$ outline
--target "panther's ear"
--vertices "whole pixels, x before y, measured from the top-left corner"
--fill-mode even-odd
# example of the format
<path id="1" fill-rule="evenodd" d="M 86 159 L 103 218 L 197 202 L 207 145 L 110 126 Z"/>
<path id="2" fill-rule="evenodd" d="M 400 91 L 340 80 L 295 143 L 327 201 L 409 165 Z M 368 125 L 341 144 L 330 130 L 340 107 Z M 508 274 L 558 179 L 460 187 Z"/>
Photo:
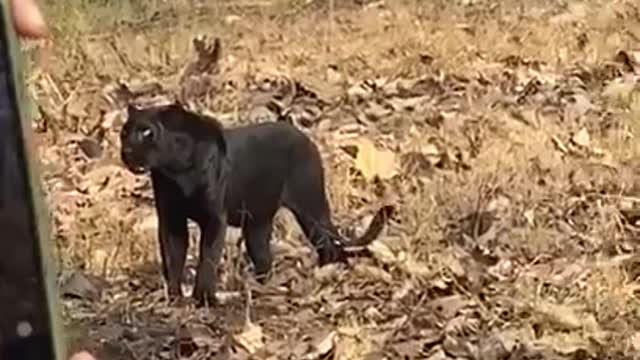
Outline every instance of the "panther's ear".
<path id="1" fill-rule="evenodd" d="M 183 102 L 176 98 L 169 106 L 169 108 L 175 111 L 184 111 L 185 107 Z"/>
<path id="2" fill-rule="evenodd" d="M 216 178 L 219 183 L 226 183 L 228 175 L 231 169 L 230 160 L 227 153 L 227 144 L 225 139 L 223 133 L 222 125 L 214 119 L 215 125 L 219 131 L 215 131 L 215 141 L 218 152 L 218 162 L 216 172 Z"/>
<path id="3" fill-rule="evenodd" d="M 226 157 L 227 153 L 227 145 L 226 140 L 224 137 L 223 126 L 217 119 L 213 118 L 208 118 L 207 120 L 209 124 L 213 129 L 214 140 L 221 154 Z"/>
<path id="4" fill-rule="evenodd" d="M 219 153 L 223 156 L 227 156 L 227 146 L 226 141 L 224 137 L 224 129 L 222 124 L 214 117 L 206 115 L 199 115 L 187 110 L 180 108 L 180 110 L 174 109 L 172 106 L 173 111 L 179 111 L 183 117 L 185 121 L 195 122 L 203 124 L 208 127 L 210 131 L 211 139 L 214 143 Z"/>
<path id="5" fill-rule="evenodd" d="M 130 117 L 133 113 L 134 114 L 140 110 L 132 104 L 131 103 L 127 103 L 127 112 Z"/>

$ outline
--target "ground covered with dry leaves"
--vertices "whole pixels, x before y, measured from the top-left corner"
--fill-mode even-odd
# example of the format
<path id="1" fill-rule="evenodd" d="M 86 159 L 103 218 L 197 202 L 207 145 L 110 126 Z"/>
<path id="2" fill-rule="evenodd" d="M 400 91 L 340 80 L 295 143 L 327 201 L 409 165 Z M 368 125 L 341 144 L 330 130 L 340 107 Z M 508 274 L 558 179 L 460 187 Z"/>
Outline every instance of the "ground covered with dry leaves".
<path id="1" fill-rule="evenodd" d="M 103 359 L 633 359 L 640 353 L 640 320 L 638 295 L 640 215 L 639 76 L 640 6 L 632 0 L 592 1 L 343 1 L 123 2 L 44 2 L 53 35 L 48 41 L 24 44 L 31 63 L 28 84 L 35 103 L 35 137 L 48 201 L 71 349 L 89 348 Z M 263 121 L 291 121 L 309 134 L 322 150 L 335 221 L 346 234 L 359 234 L 380 204 L 393 202 L 399 211 L 379 240 L 370 247 L 372 257 L 355 259 L 347 266 L 315 267 L 315 256 L 290 213 L 280 212 L 274 237 L 275 275 L 262 287 L 252 280 L 236 230 L 228 237 L 220 273 L 220 307 L 209 309 L 167 305 L 161 278 L 149 179 L 128 173 L 119 162 L 117 138 L 127 103 L 164 103 L 178 98 L 192 108 L 218 117 L 226 126 Z"/>

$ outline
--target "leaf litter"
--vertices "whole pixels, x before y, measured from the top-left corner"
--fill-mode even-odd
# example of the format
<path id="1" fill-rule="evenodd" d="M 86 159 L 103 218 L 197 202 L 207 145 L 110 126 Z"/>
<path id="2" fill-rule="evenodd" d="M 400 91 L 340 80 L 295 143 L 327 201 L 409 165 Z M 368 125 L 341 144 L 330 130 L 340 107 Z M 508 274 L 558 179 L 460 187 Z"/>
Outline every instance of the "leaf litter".
<path id="1" fill-rule="evenodd" d="M 286 359 L 364 359 L 399 358 L 450 359 L 630 359 L 638 357 L 637 268 L 631 254 L 638 250 L 639 195 L 634 121 L 638 114 L 638 52 L 621 44 L 599 54 L 607 59 L 598 61 L 579 51 L 601 51 L 592 45 L 597 37 L 584 21 L 610 21 L 586 5 L 501 8 L 503 19 L 494 21 L 496 5 L 474 2 L 446 7 L 426 17 L 378 1 L 375 6 L 359 4 L 337 9 L 338 32 L 348 39 L 333 49 L 330 65 L 303 54 L 320 50 L 297 51 L 295 39 L 316 40 L 275 29 L 270 41 L 241 33 L 252 15 L 235 15 L 224 36 L 185 33 L 185 52 L 177 57 L 160 44 L 132 50 L 126 30 L 103 39 L 102 48 L 74 42 L 36 72 L 29 85 L 38 107 L 36 135 L 54 236 L 64 311 L 72 348 L 90 348 L 102 359 Z M 327 184 L 337 224 L 346 235 L 363 230 L 365 215 L 390 198 L 401 210 L 378 241 L 368 246 L 371 256 L 317 270 L 312 253 L 286 213 L 279 216 L 274 234 L 275 268 L 267 285 L 254 283 L 237 237 L 229 236 L 220 273 L 220 308 L 202 309 L 167 303 L 158 264 L 152 194 L 148 179 L 128 173 L 118 161 L 118 134 L 128 101 L 146 105 L 167 103 L 177 99 L 196 110 L 217 116 L 227 125 L 286 120 L 308 133 L 320 147 L 327 169 Z M 362 32 L 371 44 L 381 39 L 383 45 L 358 48 L 353 29 L 360 20 L 378 26 L 380 21 L 432 29 L 433 40 L 382 40 L 385 33 Z M 526 51 L 550 25 L 540 25 L 539 16 L 549 19 L 566 38 L 578 38 L 579 49 L 557 46 L 554 60 L 543 51 Z M 616 18 L 638 29 L 636 4 L 616 1 Z M 485 47 L 482 32 L 497 31 L 513 37 Z M 442 30 L 453 19 L 467 24 L 443 39 Z M 193 283 L 194 251 L 190 252 L 185 278 Z M 135 39 L 167 35 L 164 28 Z M 570 62 L 566 54 L 576 54 L 589 60 Z M 261 42 L 262 53 L 253 53 L 253 42 Z M 273 22 L 286 16 L 276 12 Z"/>

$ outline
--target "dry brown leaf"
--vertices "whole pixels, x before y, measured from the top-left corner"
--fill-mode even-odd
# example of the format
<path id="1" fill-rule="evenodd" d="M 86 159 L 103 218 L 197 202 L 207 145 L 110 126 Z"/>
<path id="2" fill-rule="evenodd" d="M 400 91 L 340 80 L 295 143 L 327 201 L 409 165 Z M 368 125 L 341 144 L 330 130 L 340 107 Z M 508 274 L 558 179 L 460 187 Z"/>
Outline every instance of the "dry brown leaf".
<path id="1" fill-rule="evenodd" d="M 631 51 L 620 50 L 616 55 L 615 60 L 625 65 L 626 71 L 638 73 L 640 70 L 640 51 L 635 51 L 631 50 Z"/>
<path id="2" fill-rule="evenodd" d="M 320 356 L 325 355 L 331 351 L 334 346 L 335 341 L 337 334 L 335 331 L 331 331 L 331 332 L 327 334 L 319 341 L 315 341 L 313 345 L 314 347 L 317 351 Z"/>
<path id="3" fill-rule="evenodd" d="M 475 358 L 484 359 L 507 359 L 511 353 L 511 349 L 508 349 L 499 337 L 494 335 L 487 337 L 483 337 L 480 341 L 480 345 L 478 349 L 478 356 Z"/>
<path id="4" fill-rule="evenodd" d="M 442 343 L 443 348 L 447 354 L 456 358 L 472 358 L 472 354 L 474 353 L 472 344 L 465 340 L 467 339 L 450 336 L 446 336 Z"/>
<path id="5" fill-rule="evenodd" d="M 392 293 L 392 298 L 395 302 L 396 301 L 400 300 L 409 295 L 412 290 L 413 290 L 415 285 L 414 285 L 413 281 L 407 280 L 406 280 L 400 289 L 398 289 Z"/>
<path id="6" fill-rule="evenodd" d="M 631 334 L 630 341 L 632 346 L 636 351 L 640 351 L 640 332 L 635 332 L 632 336 Z"/>
<path id="7" fill-rule="evenodd" d="M 443 278 L 438 278 L 434 279 L 429 282 L 429 286 L 435 289 L 446 290 L 450 288 L 453 282 L 453 280 L 449 278 Z"/>
<path id="8" fill-rule="evenodd" d="M 383 269 L 381 268 L 359 263 L 355 265 L 354 270 L 359 274 L 365 278 L 375 281 L 383 282 L 388 284 L 392 283 L 393 279 L 392 275 Z"/>
<path id="9" fill-rule="evenodd" d="M 446 360 L 450 359 L 446 354 L 444 350 L 440 347 L 436 347 L 438 348 L 426 359 L 429 360 Z"/>
<path id="10" fill-rule="evenodd" d="M 87 116 L 88 101 L 86 97 L 82 97 L 76 94 L 66 103 L 65 109 L 68 115 L 74 116 L 82 118 Z"/>
<path id="11" fill-rule="evenodd" d="M 640 91 L 635 90 L 637 91 L 630 92 L 632 93 L 629 95 L 628 104 L 629 108 L 633 113 L 637 113 L 640 112 Z"/>
<path id="12" fill-rule="evenodd" d="M 392 177 L 397 174 L 397 167 L 396 154 L 388 150 L 381 150 L 377 149 L 373 142 L 366 138 L 362 138 L 355 144 L 358 148 L 358 153 L 355 160 L 355 166 L 359 169 L 366 180 L 370 181 L 377 177 L 381 179 L 387 179 Z"/>
<path id="13" fill-rule="evenodd" d="M 585 129 L 587 128 L 583 128 L 573 136 L 572 139 L 573 142 L 578 145 L 586 148 L 590 147 L 591 143 L 591 140 L 588 131 Z"/>
<path id="14" fill-rule="evenodd" d="M 138 217 L 138 220 L 134 226 L 133 230 L 138 233 L 147 232 L 156 233 L 158 226 L 158 218 L 156 214 L 151 214 L 145 215 L 147 216 L 142 215 Z"/>
<path id="15" fill-rule="evenodd" d="M 556 148 L 558 150 L 561 152 L 566 154 L 570 152 L 569 151 L 564 143 L 556 136 L 552 136 L 551 138 L 552 142 Z"/>
<path id="16" fill-rule="evenodd" d="M 351 360 L 362 359 L 367 354 L 374 350 L 375 345 L 374 343 L 375 337 L 365 328 L 354 326 L 345 326 L 338 329 L 339 336 L 335 342 L 335 346 L 334 359 L 345 360 Z"/>
<path id="17" fill-rule="evenodd" d="M 217 343 L 217 340 L 215 336 L 211 331 L 209 327 L 203 324 L 193 324 L 189 326 L 191 336 L 192 334 L 194 344 L 199 348 L 207 346 L 211 346 Z"/>
<path id="18" fill-rule="evenodd" d="M 586 17 L 589 11 L 589 7 L 587 5 L 580 3 L 570 3 L 565 10 L 558 14 L 552 17 L 549 21 L 553 24 L 564 24 L 576 22 Z"/>
<path id="19" fill-rule="evenodd" d="M 507 351 L 511 352 L 520 344 L 525 343 L 529 343 L 535 336 L 533 330 L 529 327 L 525 327 L 520 328 L 516 328 L 506 329 L 502 331 L 495 333 L 494 336 L 503 344 Z"/>
<path id="20" fill-rule="evenodd" d="M 426 277 L 430 276 L 433 272 L 432 268 L 427 263 L 416 260 L 412 255 L 407 255 L 405 256 L 399 256 L 398 260 L 402 269 L 407 273 L 419 277 Z"/>
<path id="21" fill-rule="evenodd" d="M 528 209 L 523 212 L 523 217 L 527 220 L 527 224 L 532 227 L 535 226 L 535 209 Z"/>
<path id="22" fill-rule="evenodd" d="M 242 332 L 238 334 L 234 334 L 233 337 L 234 341 L 250 354 L 254 354 L 265 346 L 263 332 L 262 327 L 258 325 L 251 322 L 247 322 Z"/>
<path id="23" fill-rule="evenodd" d="M 107 112 L 102 115 L 102 120 L 100 125 L 102 129 L 106 130 L 110 129 L 114 129 L 123 121 L 124 115 L 124 111 L 119 109 L 115 109 L 117 110 L 112 110 Z"/>
<path id="24" fill-rule="evenodd" d="M 573 307 L 566 305 L 559 305 L 544 301 L 541 301 L 535 305 L 535 309 L 549 321 L 555 327 L 566 330 L 576 330 L 581 328 L 583 324 L 583 317 Z"/>
<path id="25" fill-rule="evenodd" d="M 116 165 L 107 165 L 98 167 L 84 175 L 82 181 L 78 186 L 79 190 L 84 192 L 89 195 L 93 195 L 105 189 L 112 178 L 120 175 L 124 170 L 120 167 Z"/>
<path id="26" fill-rule="evenodd" d="M 446 263 L 448 268 L 454 276 L 462 278 L 466 275 L 466 272 L 462 263 L 460 259 L 451 257 Z"/>
<path id="27" fill-rule="evenodd" d="M 334 280 L 338 277 L 340 270 L 340 264 L 328 264 L 321 267 L 316 267 L 314 270 L 314 277 L 318 282 L 323 283 L 330 282 Z"/>
<path id="28" fill-rule="evenodd" d="M 221 304 L 236 303 L 242 300 L 242 296 L 243 296 L 242 292 L 238 291 L 218 291 L 216 294 L 216 298 Z"/>
<path id="29" fill-rule="evenodd" d="M 614 100 L 626 102 L 635 88 L 635 84 L 632 82 L 615 81 L 608 84 L 602 92 L 602 95 L 607 98 Z"/>
<path id="30" fill-rule="evenodd" d="M 92 252 L 90 267 L 94 270 L 98 271 L 102 271 L 107 264 L 106 263 L 109 257 L 109 255 L 107 251 L 103 249 L 98 249 Z"/>
<path id="31" fill-rule="evenodd" d="M 453 318 L 448 321 L 444 328 L 445 334 L 453 336 L 464 336 L 477 333 L 480 329 L 480 321 L 475 318 L 470 318 L 464 315 L 460 315 Z"/>
<path id="32" fill-rule="evenodd" d="M 465 298 L 464 296 L 460 295 L 453 295 L 449 296 L 443 297 L 430 301 L 427 306 L 436 314 L 441 317 L 445 319 L 450 319 L 457 315 L 460 310 L 469 306 L 474 305 L 474 302 Z"/>
<path id="33" fill-rule="evenodd" d="M 568 121 L 576 121 L 593 109 L 594 107 L 590 100 L 586 94 L 579 93 L 575 94 L 571 97 L 572 101 L 566 105 L 565 110 L 565 119 Z"/>
<path id="34" fill-rule="evenodd" d="M 372 93 L 371 88 L 367 87 L 366 84 L 365 84 L 360 83 L 350 87 L 347 91 L 347 93 L 350 98 L 364 100 L 370 97 Z"/>
<path id="35" fill-rule="evenodd" d="M 563 287 L 569 286 L 577 281 L 581 280 L 585 276 L 589 274 L 590 270 L 583 265 L 575 263 L 577 264 L 570 264 L 562 268 L 560 272 L 551 276 L 548 281 L 556 286 Z"/>
<path id="36" fill-rule="evenodd" d="M 309 360 L 313 360 L 322 358 L 328 354 L 333 350 L 335 346 L 335 342 L 337 338 L 337 334 L 335 330 L 330 332 L 321 334 L 321 335 L 314 339 L 311 345 L 313 351 L 304 355 L 302 359 Z"/>
<path id="37" fill-rule="evenodd" d="M 392 98 L 388 101 L 391 106 L 397 111 L 403 110 L 406 111 L 414 111 L 417 109 L 422 109 L 424 105 L 428 104 L 430 98 L 428 95 L 423 97 L 399 98 Z"/>
<path id="38" fill-rule="evenodd" d="M 595 315 L 591 314 L 586 314 L 583 320 L 583 331 L 586 338 L 587 336 L 591 340 L 601 345 L 605 345 L 610 335 L 608 331 L 602 330 L 599 324 L 596 319 Z"/>
<path id="39" fill-rule="evenodd" d="M 411 359 L 415 358 L 419 358 L 424 346 L 424 341 L 419 339 L 411 340 L 396 343 L 392 345 L 393 350 L 399 357 L 404 359 L 407 358 Z"/>
<path id="40" fill-rule="evenodd" d="M 446 154 L 440 147 L 433 143 L 429 143 L 421 147 L 421 152 L 429 162 L 432 166 L 442 162 L 443 158 Z"/>
<path id="41" fill-rule="evenodd" d="M 381 241 L 376 241 L 368 245 L 368 249 L 378 261 L 387 264 L 393 264 L 398 262 L 397 255 L 386 245 Z"/>
<path id="42" fill-rule="evenodd" d="M 571 332 L 567 333 L 561 332 L 556 333 L 552 333 L 543 336 L 535 341 L 537 343 L 546 346 L 563 355 L 568 355 L 580 350 L 589 350 L 589 342 L 578 332 Z"/>

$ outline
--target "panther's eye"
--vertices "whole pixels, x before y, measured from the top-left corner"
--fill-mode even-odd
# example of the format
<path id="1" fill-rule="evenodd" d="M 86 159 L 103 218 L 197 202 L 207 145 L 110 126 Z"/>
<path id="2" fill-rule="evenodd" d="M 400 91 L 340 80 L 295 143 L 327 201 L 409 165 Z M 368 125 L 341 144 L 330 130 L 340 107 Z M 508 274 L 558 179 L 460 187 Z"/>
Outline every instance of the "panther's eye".
<path id="1" fill-rule="evenodd" d="M 149 142 L 153 134 L 153 130 L 148 127 L 137 127 L 132 129 L 129 136 L 123 133 L 122 136 L 129 141 L 138 144 L 143 144 Z"/>
<path id="2" fill-rule="evenodd" d="M 136 134 L 136 140 L 141 143 L 146 141 L 152 137 L 153 132 L 151 128 L 146 126 L 144 127 L 138 128 Z"/>

